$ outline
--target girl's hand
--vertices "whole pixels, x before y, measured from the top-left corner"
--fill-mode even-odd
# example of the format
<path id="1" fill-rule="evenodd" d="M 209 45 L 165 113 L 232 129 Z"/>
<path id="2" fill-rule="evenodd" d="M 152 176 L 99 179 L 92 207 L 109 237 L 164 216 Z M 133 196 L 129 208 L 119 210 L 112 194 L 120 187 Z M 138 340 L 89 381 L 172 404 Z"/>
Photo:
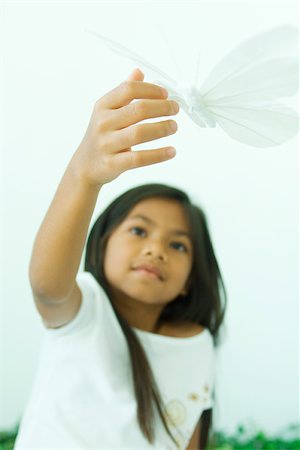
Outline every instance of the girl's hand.
<path id="1" fill-rule="evenodd" d="M 127 170 L 161 162 L 172 158 L 175 154 L 168 154 L 169 147 L 165 147 L 149 150 L 132 151 L 131 147 L 138 144 L 174 134 L 177 128 L 176 122 L 172 120 L 167 120 L 149 123 L 134 125 L 143 120 L 156 117 L 177 114 L 180 106 L 175 101 L 167 100 L 167 94 L 157 85 L 143 82 L 144 74 L 136 68 L 128 79 L 99 99 L 95 104 L 87 130 L 73 158 L 72 164 L 80 178 L 91 185 L 102 185 L 111 181 Z M 135 99 L 142 99 L 136 102 L 130 103 Z"/>

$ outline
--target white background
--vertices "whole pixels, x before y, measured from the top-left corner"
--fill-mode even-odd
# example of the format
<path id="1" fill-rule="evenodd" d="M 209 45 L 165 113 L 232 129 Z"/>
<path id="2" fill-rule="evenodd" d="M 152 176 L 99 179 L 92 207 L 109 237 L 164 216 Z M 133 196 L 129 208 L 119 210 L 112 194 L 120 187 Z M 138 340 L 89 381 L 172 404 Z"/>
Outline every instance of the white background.
<path id="1" fill-rule="evenodd" d="M 17 423 L 28 399 L 38 361 L 38 350 L 43 334 L 43 327 L 32 298 L 28 277 L 28 267 L 33 241 L 69 160 L 79 144 L 86 129 L 95 101 L 125 79 L 136 65 L 108 50 L 99 40 L 83 31 L 87 27 L 120 42 L 139 53 L 178 80 L 191 81 L 194 76 L 198 51 L 200 55 L 200 85 L 216 62 L 241 41 L 257 33 L 282 24 L 297 25 L 297 1 L 214 1 L 190 2 L 109 2 L 1 2 L 1 42 L 3 46 L 1 97 L 2 160 L 1 281 L 1 360 L 2 368 L 0 429 L 10 428 Z M 171 161 L 127 172 L 101 190 L 91 224 L 111 200 L 133 186 L 149 182 L 162 182 L 183 188 L 206 212 L 216 254 L 228 292 L 228 302 L 223 343 L 219 350 L 215 427 L 231 432 L 241 423 L 256 426 L 270 433 L 280 433 L 286 425 L 299 421 L 298 308 L 298 202 L 297 137 L 278 147 L 266 149 L 252 148 L 231 139 L 220 129 L 200 129 L 181 111 L 176 118 L 179 128 L 175 135 L 139 148 L 151 148 L 170 144 L 177 148 L 177 156 Z"/>

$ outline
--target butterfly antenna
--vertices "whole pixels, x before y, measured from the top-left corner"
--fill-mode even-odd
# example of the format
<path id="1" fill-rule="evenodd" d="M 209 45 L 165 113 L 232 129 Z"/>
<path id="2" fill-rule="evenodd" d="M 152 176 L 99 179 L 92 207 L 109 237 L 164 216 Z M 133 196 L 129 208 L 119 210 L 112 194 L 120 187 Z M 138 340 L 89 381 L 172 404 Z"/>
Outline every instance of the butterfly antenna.
<path id="1" fill-rule="evenodd" d="M 184 80 L 184 76 L 177 62 L 173 51 L 171 45 L 170 47 L 170 43 L 167 38 L 161 27 L 157 24 L 156 27 L 160 33 L 162 38 L 163 39 L 173 62 L 176 68 L 177 72 L 178 75 L 180 79 Z"/>

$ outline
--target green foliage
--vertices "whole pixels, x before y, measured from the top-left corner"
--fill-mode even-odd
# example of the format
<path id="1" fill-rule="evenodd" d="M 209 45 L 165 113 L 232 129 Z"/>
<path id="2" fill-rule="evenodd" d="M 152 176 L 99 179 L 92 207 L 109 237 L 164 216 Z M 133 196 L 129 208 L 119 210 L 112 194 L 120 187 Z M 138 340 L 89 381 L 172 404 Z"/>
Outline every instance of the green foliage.
<path id="1" fill-rule="evenodd" d="M 4 431 L 0 432 L 0 450 L 12 450 L 14 445 L 15 441 L 18 431 L 19 425 L 18 425 L 12 430 L 8 431 Z"/>
<path id="2" fill-rule="evenodd" d="M 215 432 L 209 445 L 208 450 L 300 450 L 300 424 L 293 424 L 283 431 L 282 436 L 269 437 L 262 431 L 258 431 L 250 436 L 248 431 L 243 425 L 239 425 L 234 435 L 230 436 L 222 432 Z"/>
<path id="3" fill-rule="evenodd" d="M 237 430 L 233 436 L 226 435 L 225 433 L 219 431 L 214 433 L 209 446 L 207 450 L 300 450 L 300 424 L 296 424 L 294 425 L 290 425 L 287 429 L 283 431 L 282 436 L 278 437 L 269 437 L 262 431 L 256 432 L 251 437 L 245 426 L 241 425 L 237 426 Z M 10 431 L 4 431 L 0 432 L 0 450 L 12 450 L 14 445 L 18 430 L 18 425 L 16 428 Z"/>

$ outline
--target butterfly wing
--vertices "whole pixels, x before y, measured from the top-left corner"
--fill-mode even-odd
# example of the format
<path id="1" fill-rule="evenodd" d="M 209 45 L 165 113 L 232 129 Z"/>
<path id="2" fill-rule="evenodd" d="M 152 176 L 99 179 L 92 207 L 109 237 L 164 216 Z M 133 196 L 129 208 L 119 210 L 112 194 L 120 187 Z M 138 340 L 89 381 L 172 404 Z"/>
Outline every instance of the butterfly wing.
<path id="1" fill-rule="evenodd" d="M 201 95 L 208 111 L 214 116 L 217 122 L 232 138 L 249 145 L 257 147 L 269 147 L 281 144 L 294 136 L 298 130 L 298 116 L 294 111 L 275 101 L 276 99 L 296 94 L 298 87 L 298 59 L 292 56 L 298 34 L 296 28 L 285 26 L 263 33 L 241 44 L 219 63 L 214 68 L 200 89 Z"/>
<path id="2" fill-rule="evenodd" d="M 221 106 L 208 107 L 209 111 L 214 115 L 218 124 L 223 128 L 226 133 L 234 139 L 245 144 L 257 147 L 270 147 L 282 144 L 297 134 L 299 126 L 299 122 L 297 114 L 291 109 L 279 103 L 274 103 L 270 105 L 258 106 L 249 105 L 245 106 L 234 105 L 221 107 Z"/>
<path id="3" fill-rule="evenodd" d="M 111 49 L 118 54 L 127 58 L 135 62 L 140 66 L 144 68 L 152 73 L 154 78 L 158 77 L 158 79 L 154 79 L 153 83 L 154 82 L 168 90 L 168 99 L 176 100 L 188 115 L 189 113 L 189 106 L 187 102 L 182 93 L 178 88 L 178 83 L 163 71 L 144 59 L 144 58 L 121 44 L 94 31 L 90 30 L 84 30 L 87 32 L 95 36 L 99 39 Z M 201 126 L 205 126 L 203 122 Z"/>
<path id="4" fill-rule="evenodd" d="M 217 98 L 227 92 L 227 88 L 231 91 L 236 79 L 239 83 L 239 86 L 246 90 L 251 88 L 251 86 L 243 85 L 243 74 L 248 75 L 250 72 L 254 77 L 252 85 L 258 82 L 262 84 L 261 93 L 265 95 L 273 95 L 265 93 L 265 86 L 263 83 L 264 72 L 267 77 L 274 70 L 273 76 L 278 80 L 278 84 L 282 83 L 280 94 L 289 95 L 293 95 L 297 90 L 298 84 L 296 80 L 297 76 L 298 44 L 298 31 L 295 27 L 289 26 L 282 26 L 260 34 L 240 44 L 222 59 L 212 70 L 204 82 L 200 89 L 201 95 L 205 96 L 210 95 L 210 98 Z M 285 76 L 285 80 L 281 80 L 281 76 Z M 291 86 L 286 81 L 292 81 Z M 266 80 L 267 86 L 270 80 Z"/>
<path id="5" fill-rule="evenodd" d="M 287 41 L 294 42 L 297 33 L 293 27 L 280 27 L 280 28 L 263 33 L 240 45 L 219 63 L 215 67 L 206 80 L 200 90 L 201 100 L 212 118 L 211 123 L 215 119 L 222 128 L 233 138 L 250 145 L 265 147 L 280 144 L 296 133 L 298 128 L 298 122 L 294 112 L 279 104 L 264 106 L 265 101 L 286 95 L 292 95 L 297 89 L 297 64 L 293 58 L 282 57 L 268 61 L 273 52 L 277 56 L 281 54 L 286 55 Z M 156 83 L 168 89 L 170 99 L 176 100 L 195 123 L 202 127 L 207 125 L 199 108 L 199 115 L 190 107 L 194 102 L 190 95 L 185 95 L 179 84 L 165 73 L 147 61 L 141 56 L 122 45 L 93 31 L 85 30 L 99 38 L 115 52 L 134 61 L 159 78 Z"/>
<path id="6" fill-rule="evenodd" d="M 135 62 L 139 65 L 145 68 L 153 73 L 156 77 L 158 76 L 163 79 L 168 83 L 175 86 L 177 82 L 170 77 L 164 72 L 149 62 L 144 59 L 143 57 L 136 53 L 119 43 L 96 32 L 91 30 L 84 30 L 87 32 L 95 36 L 99 39 L 111 49 L 120 55 L 125 57 Z"/>
<path id="7" fill-rule="evenodd" d="M 298 89 L 298 62 L 296 58 L 279 58 L 266 61 L 259 64 L 242 73 L 233 76 L 221 82 L 207 92 L 200 91 L 206 104 L 220 104 L 224 105 L 229 104 L 261 104 L 275 100 L 282 97 L 287 97 L 296 93 Z"/>
<path id="8" fill-rule="evenodd" d="M 91 30 L 84 30 L 87 32 L 95 36 L 99 39 L 111 49 L 118 54 L 127 58 L 135 62 L 140 66 L 144 68 L 152 73 L 154 78 L 153 82 L 167 89 L 168 93 L 168 99 L 171 99 L 177 101 L 185 112 L 201 127 L 206 127 L 205 123 L 202 121 L 200 117 L 195 118 L 191 116 L 190 107 L 187 101 L 183 92 L 179 87 L 177 82 L 164 72 L 160 69 L 155 66 L 151 63 L 147 61 L 141 56 L 119 43 L 98 33 Z"/>

